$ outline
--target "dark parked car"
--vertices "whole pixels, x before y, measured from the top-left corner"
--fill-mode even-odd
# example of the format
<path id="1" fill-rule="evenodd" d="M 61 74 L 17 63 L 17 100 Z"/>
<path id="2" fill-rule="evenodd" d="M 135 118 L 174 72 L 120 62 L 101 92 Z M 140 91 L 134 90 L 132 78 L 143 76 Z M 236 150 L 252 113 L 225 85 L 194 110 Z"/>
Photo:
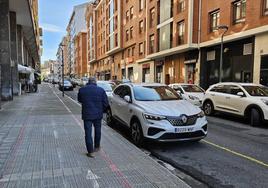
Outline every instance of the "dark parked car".
<path id="1" fill-rule="evenodd" d="M 59 84 L 59 90 L 63 91 L 61 90 L 65 89 L 63 90 L 68 90 L 73 91 L 73 86 L 70 81 L 66 80 L 64 80 L 64 85 L 62 85 L 61 81 Z"/>

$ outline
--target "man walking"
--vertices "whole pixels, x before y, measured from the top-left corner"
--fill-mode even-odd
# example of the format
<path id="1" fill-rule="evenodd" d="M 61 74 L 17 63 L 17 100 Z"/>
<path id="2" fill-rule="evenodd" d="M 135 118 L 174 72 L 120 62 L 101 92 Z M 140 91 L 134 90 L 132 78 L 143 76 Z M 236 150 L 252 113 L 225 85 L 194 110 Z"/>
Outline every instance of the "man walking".
<path id="1" fill-rule="evenodd" d="M 94 151 L 99 151 L 100 147 L 101 133 L 101 124 L 103 116 L 103 114 L 106 110 L 108 107 L 108 101 L 106 93 L 102 88 L 98 87 L 96 83 L 96 79 L 92 77 L 91 79 L 90 77 L 86 86 L 79 89 L 78 97 L 78 101 L 82 104 L 82 118 L 84 122 L 85 136 L 85 140 L 88 153 L 87 156 L 93 158 L 94 158 Z M 94 146 L 93 148 L 92 131 L 92 124 L 94 127 L 95 132 L 94 141 Z"/>

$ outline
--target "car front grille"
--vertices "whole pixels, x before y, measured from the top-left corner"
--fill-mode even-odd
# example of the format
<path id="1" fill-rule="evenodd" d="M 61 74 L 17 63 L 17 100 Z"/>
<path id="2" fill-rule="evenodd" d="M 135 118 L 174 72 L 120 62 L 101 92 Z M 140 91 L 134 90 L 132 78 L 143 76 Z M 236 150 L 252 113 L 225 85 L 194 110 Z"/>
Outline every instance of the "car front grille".
<path id="1" fill-rule="evenodd" d="M 167 120 L 174 126 L 190 126 L 195 124 L 198 118 L 198 115 L 194 115 L 190 116 L 185 116 L 187 117 L 187 121 L 185 124 L 183 121 L 180 115 L 180 117 L 167 117 Z"/>

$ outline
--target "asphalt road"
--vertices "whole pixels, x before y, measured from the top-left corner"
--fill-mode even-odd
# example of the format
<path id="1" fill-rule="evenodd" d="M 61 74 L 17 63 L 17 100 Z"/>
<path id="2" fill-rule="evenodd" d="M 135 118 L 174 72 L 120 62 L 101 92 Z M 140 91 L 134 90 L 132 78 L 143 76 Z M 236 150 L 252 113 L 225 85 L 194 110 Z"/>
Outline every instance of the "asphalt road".
<path id="1" fill-rule="evenodd" d="M 239 118 L 228 117 L 227 115 L 218 115 L 213 117 L 208 117 L 209 125 L 207 138 L 197 143 L 182 142 L 172 143 L 160 143 L 150 142 L 145 145 L 145 149 L 149 151 L 155 156 L 167 162 L 185 173 L 206 184 L 210 187 L 230 187 L 253 188 L 268 188 L 268 125 L 264 125 L 260 127 L 252 127 Z M 118 132 L 119 132 L 129 139 L 129 135 L 125 128 L 116 128 Z M 71 98 L 76 99 L 77 91 L 66 92 Z"/>

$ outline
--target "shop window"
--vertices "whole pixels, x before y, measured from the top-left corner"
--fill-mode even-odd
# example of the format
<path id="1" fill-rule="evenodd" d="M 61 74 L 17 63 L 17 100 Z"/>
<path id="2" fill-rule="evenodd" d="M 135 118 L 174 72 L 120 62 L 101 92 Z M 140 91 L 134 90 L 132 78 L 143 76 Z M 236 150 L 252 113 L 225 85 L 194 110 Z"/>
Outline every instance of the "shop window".
<path id="1" fill-rule="evenodd" d="M 247 43 L 249 44 L 244 44 L 243 49 L 243 55 L 251 55 L 252 53 L 252 43 Z"/>
<path id="2" fill-rule="evenodd" d="M 233 3 L 233 14 L 234 12 L 233 16 L 234 18 L 233 20 L 234 24 L 238 23 L 243 22 L 245 21 L 246 13 L 246 0 L 240 0 Z"/>
<path id="3" fill-rule="evenodd" d="M 214 50 L 215 51 L 211 51 L 207 52 L 207 61 L 211 61 L 215 60 L 216 56 L 216 51 Z"/>
<path id="4" fill-rule="evenodd" d="M 213 32 L 217 30 L 219 25 L 220 16 L 220 12 L 221 11 L 217 10 L 211 13 L 210 14 L 210 32 Z"/>

